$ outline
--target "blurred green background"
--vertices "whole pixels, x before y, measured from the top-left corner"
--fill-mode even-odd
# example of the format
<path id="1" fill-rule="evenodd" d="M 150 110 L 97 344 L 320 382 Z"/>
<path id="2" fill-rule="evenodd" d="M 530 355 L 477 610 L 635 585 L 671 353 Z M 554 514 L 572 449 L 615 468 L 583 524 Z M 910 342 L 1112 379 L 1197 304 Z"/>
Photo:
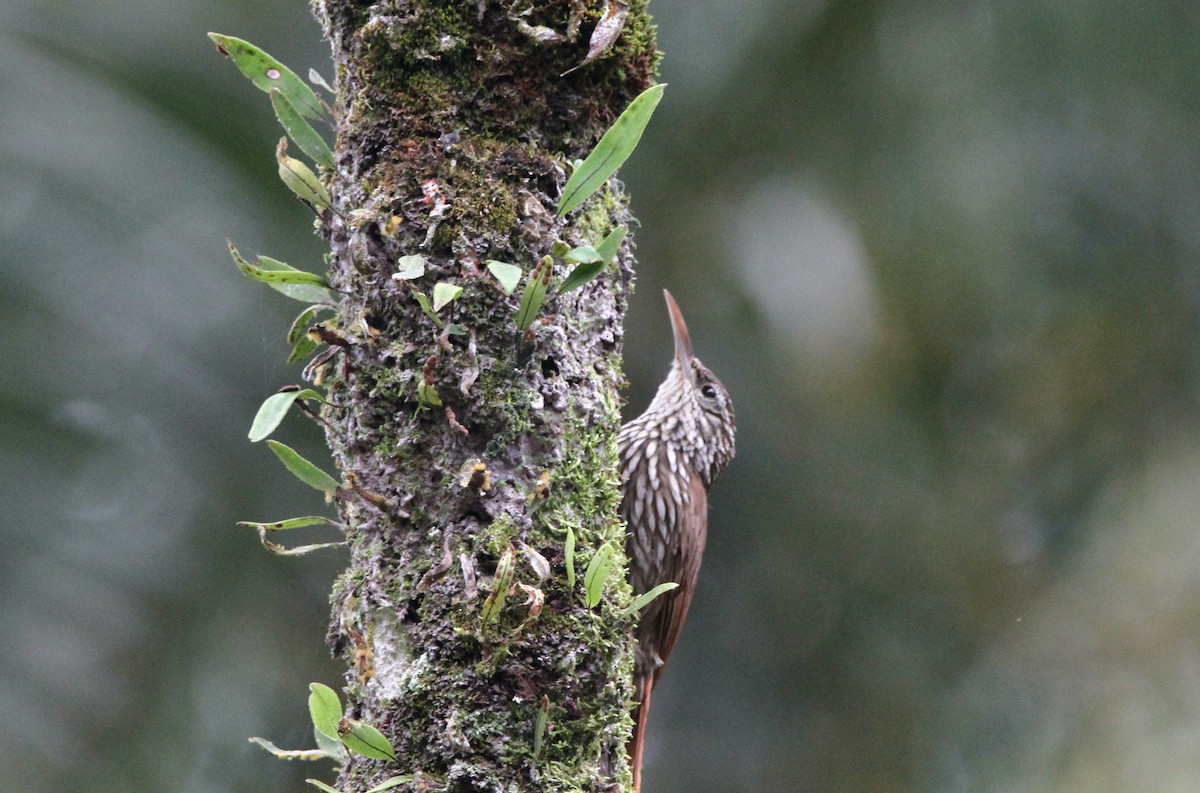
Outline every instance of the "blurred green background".
<path id="1" fill-rule="evenodd" d="M 643 408 L 670 361 L 670 334 L 658 289 L 670 286 L 687 314 L 699 354 L 729 385 L 739 412 L 739 458 L 714 489 L 709 551 L 691 620 L 656 696 L 645 783 L 649 791 L 1172 791 L 1196 789 L 1200 775 L 1200 266 L 1200 8 L 1185 2 L 654 0 L 669 92 L 624 177 L 634 196 L 641 280 L 628 327 L 629 412 Z M 5 347 L 0 392 L 0 599 L 0 789 L 7 791 L 283 791 L 324 770 L 278 762 L 245 741 L 249 734 L 307 746 L 306 683 L 338 679 L 323 643 L 327 589 L 343 562 L 337 552 L 296 560 L 269 557 L 235 520 L 306 514 L 321 503 L 244 435 L 260 399 L 299 374 L 283 366 L 285 329 L 298 307 L 236 274 L 223 239 L 309 268 L 321 262 L 309 215 L 278 184 L 271 150 L 279 134 L 268 104 L 204 38 L 211 29 L 251 39 L 297 69 L 329 72 L 327 49 L 303 2 L 224 0 L 0 0 L 0 320 Z M 282 437 L 319 458 L 317 431 L 295 420 Z"/>

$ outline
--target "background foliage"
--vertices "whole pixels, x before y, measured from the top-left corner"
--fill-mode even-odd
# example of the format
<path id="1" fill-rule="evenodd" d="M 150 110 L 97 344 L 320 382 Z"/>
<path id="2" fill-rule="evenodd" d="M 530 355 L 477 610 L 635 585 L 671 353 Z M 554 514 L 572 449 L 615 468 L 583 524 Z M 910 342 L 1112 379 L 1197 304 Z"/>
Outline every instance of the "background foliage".
<path id="1" fill-rule="evenodd" d="M 1200 775 L 1200 498 L 1197 432 L 1200 209 L 1200 12 L 1184 2 L 1030 2 L 655 0 L 668 94 L 624 176 L 634 195 L 642 280 L 628 330 L 629 412 L 641 410 L 670 360 L 670 332 L 657 290 L 669 285 L 686 311 L 700 356 L 729 384 L 739 411 L 739 458 L 715 489 L 710 546 L 693 616 L 657 695 L 646 782 L 651 791 L 1120 791 L 1184 790 Z M 301 72 L 329 60 L 302 2 L 2 0 L 0 15 L 0 319 L 7 343 L 0 389 L 3 521 L 0 525 L 0 787 L 7 790 L 178 791 L 299 790 L 313 770 L 277 762 L 244 741 L 251 734 L 307 746 L 306 683 L 337 680 L 323 644 L 327 589 L 341 558 L 272 559 L 234 521 L 308 513 L 321 505 L 244 434 L 259 401 L 299 373 L 283 367 L 283 333 L 297 307 L 237 275 L 223 241 L 315 268 L 323 251 L 274 173 L 275 122 L 265 98 L 216 55 L 203 33 L 213 29 L 249 38 Z M 297 420 L 281 437 L 321 460 L 317 433 Z"/>

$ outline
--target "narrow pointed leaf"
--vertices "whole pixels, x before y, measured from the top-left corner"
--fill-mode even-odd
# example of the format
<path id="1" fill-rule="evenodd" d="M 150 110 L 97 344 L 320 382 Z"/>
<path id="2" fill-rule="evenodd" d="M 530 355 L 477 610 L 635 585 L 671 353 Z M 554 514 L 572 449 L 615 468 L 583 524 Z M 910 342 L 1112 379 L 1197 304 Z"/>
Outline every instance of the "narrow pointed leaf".
<path id="1" fill-rule="evenodd" d="M 315 286 L 324 290 L 318 294 L 327 296 L 331 295 L 326 284 L 324 277 L 318 274 L 300 270 L 273 258 L 259 255 L 254 265 L 256 272 L 252 277 L 274 286 L 278 285 L 295 286 Z"/>
<path id="2" fill-rule="evenodd" d="M 533 323 L 544 301 L 550 278 L 552 266 L 552 260 L 550 256 L 545 256 L 529 275 L 521 300 L 516 319 L 519 328 L 524 331 Z"/>
<path id="3" fill-rule="evenodd" d="M 576 581 L 576 573 L 574 561 L 576 541 L 575 535 L 572 528 L 568 526 L 566 537 L 564 553 L 564 559 L 569 587 L 573 591 Z"/>
<path id="4" fill-rule="evenodd" d="M 596 551 L 589 564 L 584 576 L 585 602 L 588 608 L 594 607 L 600 602 L 612 568 L 614 551 L 611 545 L 605 544 Z"/>
<path id="5" fill-rule="evenodd" d="M 304 117 L 312 119 L 320 118 L 325 115 L 324 107 L 314 91 L 286 66 L 256 46 L 239 38 L 210 32 L 208 36 L 214 41 L 222 52 L 232 59 L 241 72 L 261 90 L 268 93 L 273 89 L 279 89 Z"/>
<path id="6" fill-rule="evenodd" d="M 340 541 L 312 544 L 289 547 L 265 539 L 265 534 L 260 534 L 260 540 L 267 551 L 274 555 L 288 557 L 306 555 L 313 552 L 329 548 L 347 546 L 347 541 Z"/>
<path id="7" fill-rule="evenodd" d="M 497 280 L 506 295 L 511 295 L 519 282 L 522 272 L 519 266 L 495 260 L 489 260 L 485 263 L 487 268 Z"/>
<path id="8" fill-rule="evenodd" d="M 564 188 L 556 216 L 561 217 L 580 205 L 599 189 L 617 170 L 632 153 L 662 96 L 666 84 L 658 84 L 648 89 L 635 98 L 604 135 L 581 165 L 573 171 Z"/>
<path id="9" fill-rule="evenodd" d="M 226 240 L 233 260 L 240 271 L 253 280 L 264 283 L 288 297 L 308 303 L 329 302 L 335 298 L 322 276 L 295 268 L 283 262 L 264 256 L 257 257 L 255 262 L 251 263 L 242 256 L 232 243 Z"/>
<path id="10" fill-rule="evenodd" d="M 346 719 L 342 724 L 343 728 L 339 732 L 343 744 L 353 753 L 373 759 L 395 761 L 396 757 L 395 752 L 387 738 L 375 727 L 362 721 Z"/>
<path id="11" fill-rule="evenodd" d="M 543 745 L 545 729 L 548 718 L 549 703 L 548 696 L 543 694 L 539 702 L 535 715 L 533 749 L 533 758 L 535 761 L 540 757 Z"/>
<path id="12" fill-rule="evenodd" d="M 295 344 L 287 360 L 288 364 L 296 363 L 307 357 L 319 346 L 318 342 L 307 335 L 300 338 Z"/>
<path id="13" fill-rule="evenodd" d="M 268 740 L 258 737 L 249 737 L 249 742 L 256 744 L 280 759 L 289 760 L 316 761 L 332 757 L 323 748 L 299 750 L 283 750 Z"/>
<path id="14" fill-rule="evenodd" d="M 666 592 L 676 588 L 680 585 L 675 582 L 666 582 L 658 585 L 634 599 L 626 610 L 629 613 L 637 613 L 643 608 L 655 599 Z"/>
<path id="15" fill-rule="evenodd" d="M 273 108 L 279 121 L 290 138 L 319 165 L 332 170 L 334 164 L 332 151 L 325 141 L 284 95 L 279 89 L 272 89 L 270 93 Z"/>
<path id="16" fill-rule="evenodd" d="M 602 260 L 606 265 L 612 263 L 627 233 L 627 226 L 621 225 L 613 229 L 596 248 Z"/>
<path id="17" fill-rule="evenodd" d="M 299 517 L 270 522 L 246 521 L 239 521 L 236 525 L 256 528 L 266 531 L 282 531 L 317 525 L 328 525 L 340 527 L 340 523 L 324 516 L 303 516 Z"/>
<path id="18" fill-rule="evenodd" d="M 483 604 L 481 615 L 481 621 L 486 624 L 496 619 L 503 609 L 508 589 L 511 587 L 515 568 L 515 552 L 511 545 L 506 548 L 499 560 L 493 582 L 493 588 Z"/>
<path id="19" fill-rule="evenodd" d="M 267 444 L 289 471 L 303 482 L 313 488 L 331 494 L 339 485 L 335 479 L 286 445 L 274 440 L 268 440 Z"/>
<path id="20" fill-rule="evenodd" d="M 332 202 L 330 194 L 313 171 L 303 162 L 287 155 L 287 137 L 280 139 L 276 152 L 279 176 L 286 186 L 299 198 L 307 203 L 319 213 L 329 208 Z"/>
<path id="21" fill-rule="evenodd" d="M 460 286 L 444 282 L 440 282 L 434 285 L 432 307 L 435 312 L 439 311 L 446 305 L 459 297 L 464 289 Z"/>
<path id="22" fill-rule="evenodd" d="M 415 777 L 412 775 L 400 775 L 388 779 L 378 785 L 367 790 L 366 793 L 382 793 L 385 791 L 413 781 Z"/>
<path id="23" fill-rule="evenodd" d="M 312 325 L 316 315 L 322 311 L 332 310 L 327 306 L 321 305 L 313 305 L 303 310 L 296 318 L 290 327 L 286 337 L 288 343 L 294 345 L 307 334 L 308 328 Z"/>
<path id="24" fill-rule="evenodd" d="M 326 736 L 335 740 L 340 740 L 338 727 L 343 715 L 343 709 L 337 694 L 332 688 L 316 682 L 310 684 L 310 695 L 308 701 L 310 715 L 315 729 Z"/>
<path id="25" fill-rule="evenodd" d="M 601 260 L 577 265 L 563 281 L 559 289 L 559 293 L 565 293 L 581 287 L 592 280 L 603 271 L 605 265 Z"/>
<path id="26" fill-rule="evenodd" d="M 260 407 L 253 421 L 248 436 L 251 441 L 255 442 L 265 439 L 277 428 L 293 404 L 298 399 L 322 400 L 321 394 L 311 389 L 295 389 L 274 394 L 267 398 Z"/>
<path id="27" fill-rule="evenodd" d="M 414 297 L 426 315 L 436 324 L 439 329 L 443 328 L 443 323 L 437 316 L 427 297 L 422 292 L 414 290 L 413 293 Z"/>
<path id="28" fill-rule="evenodd" d="M 305 779 L 306 782 L 324 793 L 342 793 L 342 792 L 322 781 L 315 779 Z"/>

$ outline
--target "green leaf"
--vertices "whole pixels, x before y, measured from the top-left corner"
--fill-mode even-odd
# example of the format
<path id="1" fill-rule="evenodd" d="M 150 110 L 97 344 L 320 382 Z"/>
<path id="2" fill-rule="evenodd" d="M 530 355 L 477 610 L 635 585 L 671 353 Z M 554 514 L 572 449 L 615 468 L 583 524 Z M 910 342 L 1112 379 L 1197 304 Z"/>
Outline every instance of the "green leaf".
<path id="1" fill-rule="evenodd" d="M 266 531 L 280 531 L 317 525 L 342 526 L 338 522 L 322 516 L 303 516 L 295 518 L 271 522 L 239 521 L 236 525 L 256 528 Z"/>
<path id="2" fill-rule="evenodd" d="M 304 555 L 322 549 L 347 545 L 346 541 L 340 541 L 297 546 L 289 548 L 267 539 L 269 532 L 296 528 L 323 523 L 337 526 L 341 526 L 330 519 L 314 516 L 310 516 L 269 523 L 239 521 L 238 525 L 247 526 L 257 529 L 264 549 L 273 554 L 283 556 L 295 556 Z"/>
<path id="3" fill-rule="evenodd" d="M 306 308 L 296 317 L 289 329 L 286 339 L 289 344 L 294 345 L 302 338 L 303 338 L 312 324 L 317 314 L 323 311 L 331 310 L 328 306 L 320 305 L 314 305 Z"/>
<path id="4" fill-rule="evenodd" d="M 289 548 L 274 542 L 265 539 L 265 533 L 260 533 L 260 539 L 265 549 L 272 554 L 284 557 L 306 555 L 312 552 L 329 548 L 347 546 L 347 541 L 340 541 L 302 545 Z"/>
<path id="5" fill-rule="evenodd" d="M 308 204 L 318 213 L 323 212 L 331 206 L 332 200 L 327 190 L 315 173 L 303 162 L 287 155 L 287 137 L 280 139 L 276 152 L 279 176 L 286 186 L 299 198 Z"/>
<path id="6" fill-rule="evenodd" d="M 585 603 L 588 608 L 593 608 L 600 602 L 612 568 L 614 552 L 613 547 L 606 543 L 595 552 L 584 575 Z"/>
<path id="7" fill-rule="evenodd" d="M 417 393 L 419 402 L 424 405 L 435 407 L 441 407 L 443 403 L 434 386 L 426 382 L 422 377 L 418 382 Z"/>
<path id="8" fill-rule="evenodd" d="M 339 724 L 343 716 L 343 709 L 337 694 L 332 688 L 315 682 L 310 684 L 310 695 L 308 701 L 310 715 L 315 729 L 322 734 L 336 740 L 340 740 L 339 729 Z"/>
<path id="9" fill-rule="evenodd" d="M 577 265 L 564 280 L 559 288 L 559 294 L 568 292 L 581 287 L 595 278 L 603 271 L 605 265 L 601 260 Z"/>
<path id="10" fill-rule="evenodd" d="M 296 363 L 302 360 L 312 353 L 319 345 L 317 341 L 306 335 L 300 338 L 295 344 L 287 360 L 288 364 Z"/>
<path id="11" fill-rule="evenodd" d="M 637 613 L 643 608 L 655 599 L 666 592 L 677 588 L 680 584 L 673 582 L 668 582 L 657 585 L 650 590 L 635 598 L 627 608 L 625 613 Z"/>
<path id="12" fill-rule="evenodd" d="M 590 246 L 581 246 L 568 250 L 562 258 L 565 263 L 584 263 L 599 262 L 603 259 L 594 247 Z"/>
<path id="13" fill-rule="evenodd" d="M 581 204 L 599 189 L 617 170 L 632 153 L 662 96 L 666 84 L 658 84 L 648 89 L 635 98 L 604 135 L 581 165 L 573 171 L 563 190 L 556 216 L 561 217 Z"/>
<path id="14" fill-rule="evenodd" d="M 342 793 L 338 789 L 334 788 L 326 783 L 316 779 L 306 779 L 305 781 L 309 784 L 317 788 L 325 793 Z"/>
<path id="15" fill-rule="evenodd" d="M 487 268 L 497 280 L 506 295 L 511 295 L 518 283 L 522 274 L 521 268 L 515 265 L 495 260 L 489 260 L 485 263 Z"/>
<path id="16" fill-rule="evenodd" d="M 597 247 L 596 245 L 596 250 L 600 255 L 602 261 L 607 265 L 613 261 L 627 233 L 627 226 L 621 225 L 613 229 Z"/>
<path id="17" fill-rule="evenodd" d="M 319 749 L 328 757 L 338 760 L 343 760 L 349 755 L 339 738 L 328 736 L 313 727 L 314 739 Z"/>
<path id="18" fill-rule="evenodd" d="M 295 401 L 302 398 L 321 401 L 322 397 L 319 393 L 311 389 L 294 389 L 273 394 L 262 403 L 253 421 L 249 434 L 249 438 L 253 443 L 262 440 L 269 436 L 279 425 Z"/>
<path id="19" fill-rule="evenodd" d="M 483 604 L 481 615 L 481 621 L 486 624 L 496 619 L 503 608 L 508 590 L 511 586 L 515 569 L 515 552 L 511 545 L 506 548 L 498 562 L 492 590 Z"/>
<path id="20" fill-rule="evenodd" d="M 317 467 L 286 445 L 274 440 L 268 440 L 267 444 L 290 472 L 309 486 L 328 494 L 333 492 L 339 485 L 335 479 Z"/>
<path id="21" fill-rule="evenodd" d="M 300 114 L 311 120 L 325 116 L 325 109 L 315 92 L 287 67 L 256 46 L 238 38 L 210 32 L 207 36 L 216 43 L 220 51 L 232 59 L 241 72 L 261 90 L 268 93 L 273 89 L 279 89 Z"/>
<path id="22" fill-rule="evenodd" d="M 394 279 L 407 280 L 411 280 L 421 276 L 426 272 L 426 261 L 424 257 L 420 255 L 401 256 L 397 262 L 397 270 L 393 277 Z"/>
<path id="23" fill-rule="evenodd" d="M 548 696 L 543 694 L 539 702 L 535 716 L 533 750 L 533 758 L 535 761 L 540 757 L 543 746 L 545 729 L 548 718 L 549 703 Z"/>
<path id="24" fill-rule="evenodd" d="M 569 588 L 573 590 L 576 582 L 576 574 L 574 560 L 576 542 L 576 538 L 572 528 L 568 526 L 566 537 L 564 553 L 564 562 L 566 569 Z"/>
<path id="25" fill-rule="evenodd" d="M 376 786 L 369 789 L 364 793 L 379 793 L 411 782 L 415 779 L 414 775 L 400 775 L 388 779 Z"/>
<path id="26" fill-rule="evenodd" d="M 373 759 L 396 761 L 395 751 L 385 736 L 375 727 L 362 721 L 347 719 L 342 722 L 344 728 L 339 731 L 342 742 L 353 753 Z"/>
<path id="27" fill-rule="evenodd" d="M 258 737 L 250 737 L 248 741 L 263 748 L 277 758 L 287 760 L 316 761 L 336 756 L 330 754 L 322 748 L 299 750 L 283 750 L 268 740 Z"/>
<path id="28" fill-rule="evenodd" d="M 545 256 L 535 267 L 528 277 L 516 318 L 518 326 L 521 330 L 527 329 L 533 322 L 542 306 L 549 283 L 552 270 L 552 260 L 551 256 Z"/>
<path id="29" fill-rule="evenodd" d="M 231 242 L 227 240 L 227 244 L 235 264 L 242 273 L 253 280 L 264 283 L 288 297 L 308 303 L 327 302 L 335 299 L 324 278 L 317 274 L 299 270 L 283 262 L 264 256 L 258 256 L 253 264 L 242 256 Z"/>
<path id="30" fill-rule="evenodd" d="M 418 303 L 424 312 L 436 325 L 439 329 L 443 329 L 443 323 L 437 316 L 427 297 L 421 292 L 414 289 L 413 294 Z"/>
<path id="31" fill-rule="evenodd" d="M 440 282 L 434 285 L 433 292 L 433 302 L 432 307 L 435 312 L 439 311 L 446 305 L 460 296 L 464 288 L 460 286 L 444 282 Z"/>
<path id="32" fill-rule="evenodd" d="M 319 165 L 329 169 L 333 168 L 334 164 L 332 152 L 329 146 L 316 130 L 303 117 L 296 108 L 278 88 L 273 88 L 270 93 L 273 108 L 279 121 L 290 138 Z"/>

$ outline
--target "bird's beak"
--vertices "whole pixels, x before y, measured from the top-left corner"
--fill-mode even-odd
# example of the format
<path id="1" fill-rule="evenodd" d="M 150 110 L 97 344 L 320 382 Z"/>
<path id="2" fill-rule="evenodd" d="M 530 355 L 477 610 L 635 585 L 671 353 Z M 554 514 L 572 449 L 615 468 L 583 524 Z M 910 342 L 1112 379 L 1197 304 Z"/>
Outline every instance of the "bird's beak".
<path id="1" fill-rule="evenodd" d="M 664 295 L 672 325 L 675 348 L 675 360 L 685 366 L 691 363 L 694 357 L 689 333 L 683 316 L 676 302 L 670 292 L 664 289 Z"/>

